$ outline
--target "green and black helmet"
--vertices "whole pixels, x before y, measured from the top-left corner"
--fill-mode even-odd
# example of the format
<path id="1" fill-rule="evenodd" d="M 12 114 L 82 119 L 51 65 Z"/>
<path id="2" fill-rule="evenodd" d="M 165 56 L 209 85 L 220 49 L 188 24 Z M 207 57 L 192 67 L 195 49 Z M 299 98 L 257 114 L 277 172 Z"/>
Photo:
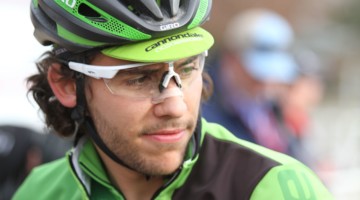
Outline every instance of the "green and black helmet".
<path id="1" fill-rule="evenodd" d="M 159 38 L 191 29 L 200 25 L 208 19 L 211 8 L 212 0 L 33 0 L 31 6 L 31 17 L 35 30 L 34 35 L 41 44 L 46 45 L 53 45 L 61 47 L 75 53 L 80 52 L 97 47 L 117 46 L 155 38 Z"/>

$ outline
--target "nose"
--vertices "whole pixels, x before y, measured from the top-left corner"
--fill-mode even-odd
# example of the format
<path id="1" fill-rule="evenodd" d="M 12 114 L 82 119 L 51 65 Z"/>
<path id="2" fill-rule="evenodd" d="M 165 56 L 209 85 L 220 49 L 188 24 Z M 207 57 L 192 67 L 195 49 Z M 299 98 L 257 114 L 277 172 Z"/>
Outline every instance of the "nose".
<path id="1" fill-rule="evenodd" d="M 187 106 L 183 98 L 183 95 L 171 95 L 167 97 L 166 97 L 161 101 L 154 105 L 154 115 L 158 117 L 162 117 L 166 116 L 173 117 L 180 117 L 185 114 L 186 110 L 187 110 Z M 180 90 L 177 85 L 176 85 L 174 81 L 170 81 L 169 85 L 168 86 L 163 92 L 168 92 L 165 90 Z"/>
<path id="2" fill-rule="evenodd" d="M 156 104 L 154 108 L 154 112 L 155 116 L 160 117 L 162 117 L 167 116 L 176 118 L 180 117 L 184 114 L 187 109 L 186 103 L 184 101 L 182 97 L 176 96 L 175 97 L 171 97 L 166 99 L 162 102 L 158 104 Z"/>

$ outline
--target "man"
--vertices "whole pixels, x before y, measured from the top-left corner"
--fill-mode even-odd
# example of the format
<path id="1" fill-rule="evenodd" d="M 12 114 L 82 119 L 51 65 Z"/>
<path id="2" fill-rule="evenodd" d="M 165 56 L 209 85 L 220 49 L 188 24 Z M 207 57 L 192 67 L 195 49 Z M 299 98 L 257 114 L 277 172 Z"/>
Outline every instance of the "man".
<path id="1" fill-rule="evenodd" d="M 297 75 L 298 68 L 290 50 L 290 48 L 293 43 L 293 30 L 285 19 L 277 13 L 267 9 L 259 8 L 253 8 L 238 13 L 227 25 L 224 35 L 223 47 L 220 53 L 216 68 L 211 69 L 210 73 L 214 80 L 215 92 L 222 95 L 215 95 L 210 101 L 205 103 L 202 110 L 205 118 L 212 122 L 220 123 L 240 138 L 257 143 L 268 148 L 287 154 L 294 155 L 298 149 L 297 141 L 282 119 L 282 113 L 278 106 L 280 101 L 287 92 L 288 88 L 295 79 Z"/>
<path id="2" fill-rule="evenodd" d="M 40 106 L 46 115 L 47 124 L 64 136 L 76 133 L 76 139 L 74 147 L 65 158 L 34 170 L 16 194 L 14 199 L 265 199 L 287 199 L 292 196 L 297 197 L 330 198 L 329 193 L 311 171 L 297 161 L 288 157 L 238 139 L 219 125 L 207 123 L 199 114 L 200 102 L 209 92 L 207 85 L 203 85 L 202 74 L 206 52 L 213 43 L 213 38 L 209 33 L 199 27 L 208 17 L 212 1 L 201 0 L 177 1 L 105 1 L 65 1 L 38 0 L 33 2 L 31 10 L 35 27 L 35 36 L 44 44 L 53 44 L 54 50 L 44 58 L 38 65 L 40 73 L 28 79 L 32 84 L 31 90 Z"/>

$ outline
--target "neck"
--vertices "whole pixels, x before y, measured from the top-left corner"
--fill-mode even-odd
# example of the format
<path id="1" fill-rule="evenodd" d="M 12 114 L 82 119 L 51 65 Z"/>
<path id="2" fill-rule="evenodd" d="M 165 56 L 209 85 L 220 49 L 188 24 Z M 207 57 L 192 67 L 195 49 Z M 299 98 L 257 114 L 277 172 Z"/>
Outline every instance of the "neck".
<path id="1" fill-rule="evenodd" d="M 106 168 L 109 178 L 112 183 L 118 190 L 122 192 L 126 199 L 131 200 L 135 200 L 150 199 L 154 194 L 163 184 L 164 180 L 162 176 L 158 176 L 154 177 L 155 176 L 148 177 L 143 174 L 139 173 L 121 165 L 115 162 L 99 149 L 97 147 L 97 150 Z"/>

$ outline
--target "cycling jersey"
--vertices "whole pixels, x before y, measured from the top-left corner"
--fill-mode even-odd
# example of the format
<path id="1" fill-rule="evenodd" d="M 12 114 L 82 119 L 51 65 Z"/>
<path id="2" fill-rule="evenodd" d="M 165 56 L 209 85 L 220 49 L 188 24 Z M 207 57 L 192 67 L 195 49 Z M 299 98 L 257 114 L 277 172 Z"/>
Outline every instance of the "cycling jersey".
<path id="1" fill-rule="evenodd" d="M 218 124 L 210 123 L 203 119 L 196 129 L 193 137 L 188 146 L 187 156 L 182 164 L 176 172 L 170 176 L 165 178 L 164 185 L 154 194 L 152 199 L 160 200 L 167 199 L 183 200 L 188 199 L 204 200 L 215 199 L 225 200 L 244 199 L 251 199 L 255 200 L 264 199 L 288 200 L 295 199 L 317 199 L 321 200 L 334 199 L 324 185 L 310 169 L 298 161 L 288 156 L 240 139 Z M 62 199 L 66 200 L 77 199 L 125 199 L 121 191 L 113 186 L 91 141 L 84 138 L 64 158 L 35 168 L 14 196 L 13 200 L 24 199 Z"/>

